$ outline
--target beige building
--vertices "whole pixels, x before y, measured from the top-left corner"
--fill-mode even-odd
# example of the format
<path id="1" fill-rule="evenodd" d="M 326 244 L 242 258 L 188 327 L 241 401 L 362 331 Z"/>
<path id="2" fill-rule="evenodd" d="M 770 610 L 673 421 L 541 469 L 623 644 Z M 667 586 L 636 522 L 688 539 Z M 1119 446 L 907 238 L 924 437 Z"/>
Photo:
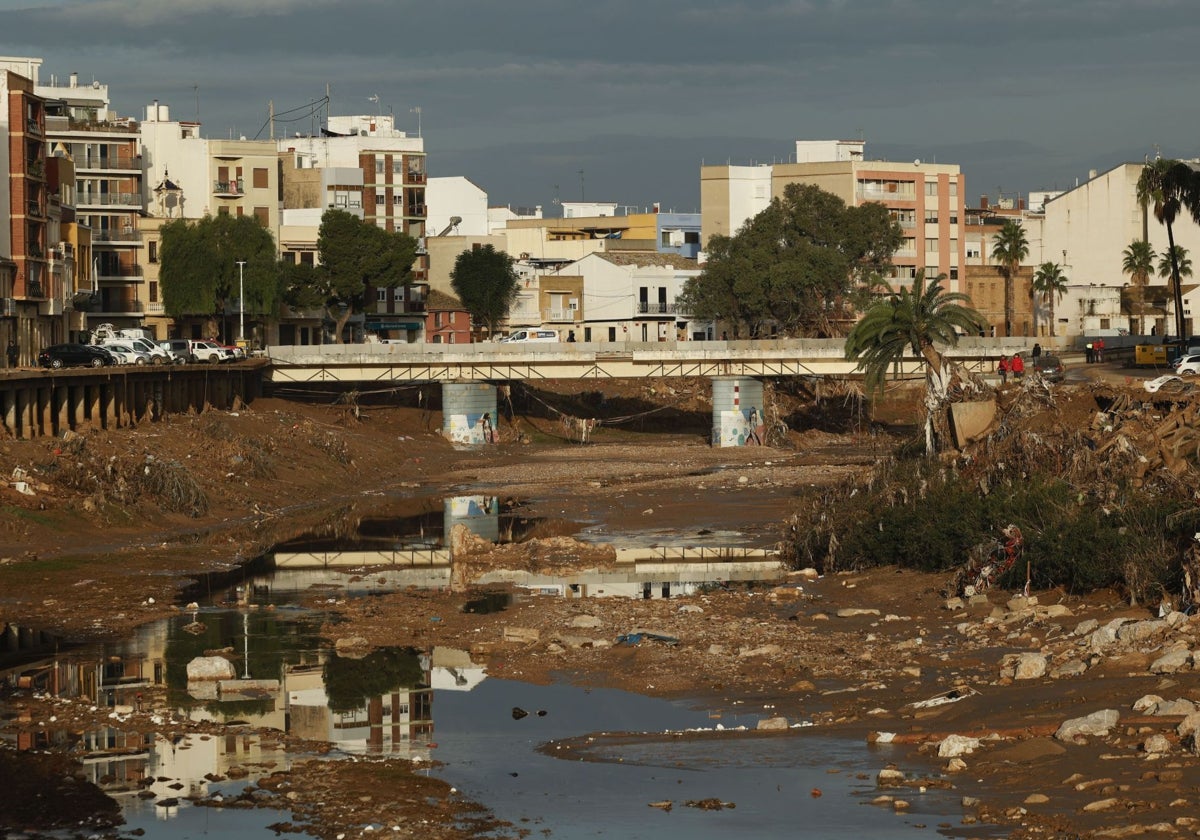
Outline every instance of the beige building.
<path id="1" fill-rule="evenodd" d="M 904 242 L 893 258 L 892 283 L 910 282 L 920 268 L 929 276 L 945 273 L 949 290 L 960 292 L 964 251 L 962 238 L 965 180 L 957 164 L 931 164 L 920 161 L 902 162 L 866 160 L 864 141 L 797 141 L 795 163 L 748 166 L 701 166 L 702 243 L 717 235 L 733 236 L 748 221 L 782 195 L 788 184 L 811 184 L 840 197 L 851 207 L 874 201 L 883 203 L 904 231 Z"/>

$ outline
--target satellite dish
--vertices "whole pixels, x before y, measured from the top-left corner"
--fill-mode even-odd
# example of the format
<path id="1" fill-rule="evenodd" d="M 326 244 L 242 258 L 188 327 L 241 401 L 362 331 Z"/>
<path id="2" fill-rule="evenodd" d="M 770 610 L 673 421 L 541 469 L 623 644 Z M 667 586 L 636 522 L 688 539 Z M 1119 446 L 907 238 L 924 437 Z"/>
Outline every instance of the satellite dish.
<path id="1" fill-rule="evenodd" d="M 921 163 L 920 159 L 915 159 L 913 162 L 915 166 L 919 166 Z"/>

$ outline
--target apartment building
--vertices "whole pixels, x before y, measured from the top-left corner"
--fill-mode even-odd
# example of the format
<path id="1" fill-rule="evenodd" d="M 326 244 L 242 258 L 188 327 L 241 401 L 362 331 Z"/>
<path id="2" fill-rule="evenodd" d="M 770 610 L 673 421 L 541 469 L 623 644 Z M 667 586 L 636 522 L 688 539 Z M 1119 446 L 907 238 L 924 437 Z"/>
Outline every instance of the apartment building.
<path id="1" fill-rule="evenodd" d="M 1152 208 L 1145 208 L 1137 201 L 1136 186 L 1146 162 L 1126 162 L 1102 172 L 1091 171 L 1086 181 L 1045 202 L 1044 244 L 1037 258 L 1060 263 L 1069 281 L 1069 294 L 1056 308 L 1056 315 L 1075 333 L 1120 330 L 1159 336 L 1176 333 L 1173 298 L 1166 293 L 1167 278 L 1153 276 L 1145 298 L 1167 304 L 1148 307 L 1142 315 L 1130 310 L 1131 277 L 1123 272 L 1123 253 L 1134 240 L 1148 240 L 1158 258 L 1169 252 L 1166 228 L 1153 217 Z M 1180 214 L 1173 226 L 1174 242 L 1188 251 L 1194 262 L 1200 262 L 1200 229 L 1185 212 Z M 1193 335 L 1199 325 L 1190 301 L 1194 294 L 1193 279 L 1184 277 L 1186 335 Z M 1124 291 L 1124 308 L 1112 306 L 1114 295 L 1119 298 Z M 1200 161 L 1191 161 L 1194 166 L 1200 167 Z"/>
<path id="2" fill-rule="evenodd" d="M 961 237 L 965 180 L 957 164 L 931 164 L 917 160 L 910 162 L 872 161 L 865 157 L 865 141 L 830 140 L 826 141 L 797 141 L 795 162 L 746 166 L 701 166 L 701 239 L 705 244 L 714 235 L 734 236 L 744 224 L 782 195 L 789 184 L 811 184 L 836 195 L 852 207 L 873 201 L 884 204 L 905 233 L 903 243 L 893 258 L 891 281 L 895 287 L 912 280 L 918 270 L 924 269 L 927 277 L 945 273 L 949 291 L 961 291 L 963 244 Z"/>
<path id="3" fill-rule="evenodd" d="M 298 225 L 293 226 L 290 211 L 335 208 L 346 210 L 389 232 L 403 232 L 415 238 L 421 246 L 413 268 L 413 284 L 399 289 L 367 289 L 367 299 L 375 301 L 373 310 L 349 324 L 349 330 L 370 333 L 391 339 L 418 340 L 425 325 L 425 301 L 429 286 L 429 261 L 423 245 L 427 231 L 427 171 L 423 139 L 396 130 L 393 115 L 330 116 L 321 136 L 295 136 L 276 140 L 276 147 L 283 164 L 283 206 L 290 233 L 282 258 L 300 261 L 308 248 L 300 241 Z M 321 186 L 314 188 L 314 177 L 304 170 L 337 170 L 318 177 Z"/>

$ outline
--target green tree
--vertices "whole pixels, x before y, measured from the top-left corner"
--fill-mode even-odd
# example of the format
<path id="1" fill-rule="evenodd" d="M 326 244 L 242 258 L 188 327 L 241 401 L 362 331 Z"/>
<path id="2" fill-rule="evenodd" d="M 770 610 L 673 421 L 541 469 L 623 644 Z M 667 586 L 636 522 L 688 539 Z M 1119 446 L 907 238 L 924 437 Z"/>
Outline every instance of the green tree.
<path id="1" fill-rule="evenodd" d="M 451 273 L 451 286 L 476 323 L 482 324 L 487 328 L 489 337 L 494 336 L 499 323 L 506 318 L 520 291 L 519 279 L 514 266 L 516 261 L 508 254 L 489 245 L 480 248 L 462 251 L 457 257 Z"/>
<path id="2" fill-rule="evenodd" d="M 1014 283 L 1021 264 L 1029 256 L 1029 244 L 1021 223 L 1011 219 L 1005 222 L 993 239 L 992 257 L 999 265 L 1001 273 L 1004 278 L 1005 336 L 1011 336 L 1015 309 Z"/>
<path id="3" fill-rule="evenodd" d="M 1171 283 L 1174 297 L 1177 337 L 1182 340 L 1185 336 L 1186 328 L 1182 296 L 1181 274 L 1178 266 L 1173 231 L 1174 222 L 1182 210 L 1187 209 L 1195 222 L 1200 223 L 1200 186 L 1196 173 L 1189 165 L 1176 160 L 1167 160 L 1159 158 L 1144 165 L 1136 186 L 1136 196 L 1143 209 L 1143 240 L 1148 239 L 1148 208 L 1152 208 L 1154 217 L 1166 227 L 1168 238 L 1168 255 L 1172 262 Z"/>
<path id="4" fill-rule="evenodd" d="M 246 262 L 240 279 L 245 298 L 241 305 L 246 313 L 259 316 L 276 313 L 280 293 L 276 249 L 272 234 L 253 217 L 219 214 L 196 220 L 177 219 L 164 225 L 161 231 L 160 262 L 160 280 L 164 312 L 174 318 L 202 316 L 206 318 L 208 334 L 217 335 L 220 318 L 239 294 L 239 261 Z"/>
<path id="5" fill-rule="evenodd" d="M 1157 269 L 1159 276 L 1166 279 L 1172 279 L 1174 268 L 1177 264 L 1180 278 L 1189 278 L 1193 276 L 1192 263 L 1187 249 L 1180 245 L 1174 245 L 1174 254 L 1163 253 L 1160 258 Z"/>
<path id="6" fill-rule="evenodd" d="M 1122 254 L 1122 271 L 1132 279 L 1134 304 L 1138 318 L 1137 333 L 1142 334 L 1144 330 L 1144 312 L 1145 288 L 1154 272 L 1154 261 L 1156 254 L 1151 244 L 1144 239 L 1132 241 Z M 1168 274 L 1170 274 L 1170 265 L 1168 265 Z"/>
<path id="7" fill-rule="evenodd" d="M 1053 338 L 1055 334 L 1055 308 L 1056 300 L 1061 300 L 1067 290 L 1068 279 L 1064 274 L 1060 265 L 1053 262 L 1046 262 L 1039 266 L 1033 279 L 1032 288 L 1048 306 L 1049 334 Z"/>
<path id="8" fill-rule="evenodd" d="M 883 275 L 902 240 L 902 231 L 882 204 L 871 203 L 849 208 L 839 197 L 810 185 L 792 184 L 732 237 L 714 236 L 707 245 L 708 259 L 701 274 L 687 282 L 676 303 L 698 319 L 727 322 L 736 336 L 758 337 L 772 323 L 786 334 L 830 334 L 837 331 L 837 324 L 852 314 L 858 292 Z"/>
<path id="9" fill-rule="evenodd" d="M 323 213 L 317 243 L 320 266 L 308 279 L 317 285 L 304 295 L 315 298 L 324 297 L 330 316 L 335 322 L 335 342 L 341 343 L 344 328 L 351 316 L 374 308 L 374 302 L 366 299 L 367 289 L 392 289 L 412 282 L 411 268 L 416 255 L 417 241 L 403 232 L 388 232 L 346 211 L 331 209 Z M 300 278 L 302 274 L 293 274 L 292 280 Z"/>
<path id="10" fill-rule="evenodd" d="M 926 452 L 932 455 L 937 449 L 934 430 L 934 417 L 945 404 L 950 373 L 938 345 L 953 346 L 957 344 L 960 330 L 974 334 L 985 327 L 986 321 L 980 313 L 963 304 L 970 300 L 966 294 L 945 292 L 941 285 L 944 275 L 939 276 L 927 285 L 923 269 L 917 273 L 911 288 L 904 288 L 872 307 L 852 330 L 846 340 L 845 353 L 847 360 L 858 360 L 858 369 L 863 371 L 868 391 L 882 391 L 889 368 L 899 364 L 909 350 L 922 361 L 926 377 L 925 418 Z"/>

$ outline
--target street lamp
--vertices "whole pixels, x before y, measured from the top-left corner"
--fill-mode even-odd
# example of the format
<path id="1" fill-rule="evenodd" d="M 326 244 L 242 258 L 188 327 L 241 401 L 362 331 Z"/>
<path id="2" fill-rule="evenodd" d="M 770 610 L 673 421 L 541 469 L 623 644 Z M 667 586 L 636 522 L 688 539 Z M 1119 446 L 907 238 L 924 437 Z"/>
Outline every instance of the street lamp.
<path id="1" fill-rule="evenodd" d="M 239 268 L 239 340 L 243 345 L 245 341 L 244 320 L 244 271 L 245 261 L 236 261 Z"/>

